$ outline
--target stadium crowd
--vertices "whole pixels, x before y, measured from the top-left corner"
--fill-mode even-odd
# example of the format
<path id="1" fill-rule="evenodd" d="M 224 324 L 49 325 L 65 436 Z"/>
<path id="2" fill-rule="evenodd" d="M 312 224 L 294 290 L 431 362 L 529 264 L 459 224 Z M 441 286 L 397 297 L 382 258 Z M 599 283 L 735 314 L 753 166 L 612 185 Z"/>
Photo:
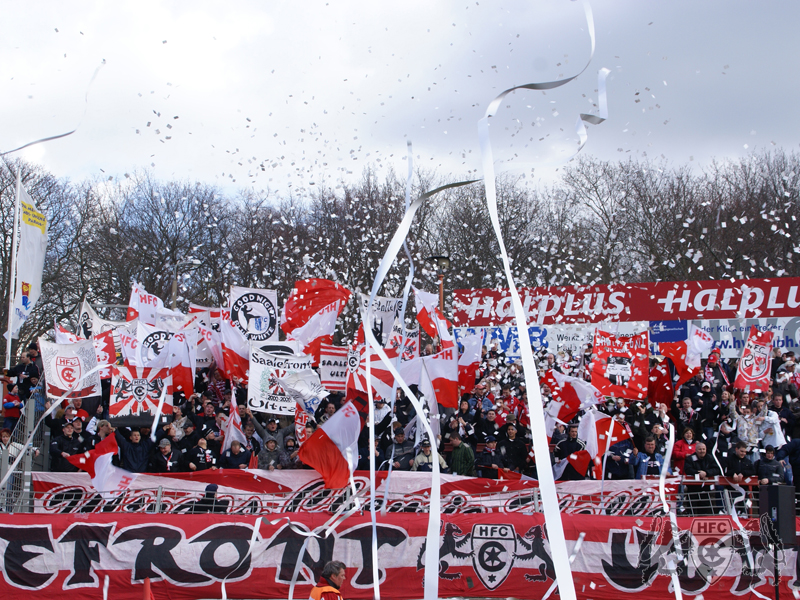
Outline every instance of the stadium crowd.
<path id="1" fill-rule="evenodd" d="M 773 351 L 770 389 L 756 394 L 732 389 L 737 361 L 721 359 L 718 350 L 712 351 L 697 375 L 676 390 L 670 406 L 650 401 L 607 398 L 595 408 L 617 420 L 630 436 L 610 446 L 602 462 L 605 479 L 638 479 L 659 476 L 662 470 L 701 482 L 721 475 L 735 482 L 757 475 L 758 483 L 792 482 L 792 474 L 800 469 L 800 377 L 793 352 Z M 156 473 L 256 467 L 268 470 L 309 468 L 298 459 L 299 442 L 343 406 L 345 395 L 335 392 L 322 401 L 313 420 L 298 432 L 291 417 L 252 412 L 247 406 L 247 389 L 216 378 L 214 370 L 198 370 L 194 393 L 188 399 L 176 394 L 172 422 L 158 429 L 152 441 L 150 429 L 113 428 L 108 420 L 107 399 L 90 416 L 77 398 L 45 420 L 51 432 L 50 470 L 68 472 L 78 470 L 65 458 L 92 449 L 108 435 L 115 435 L 119 448 L 118 464 L 129 471 Z M 474 389 L 462 395 L 458 409 L 441 409 L 432 416 L 441 470 L 454 474 L 494 478 L 537 475 L 531 442 L 526 386 L 521 364 L 509 361 L 495 346 L 484 347 Z M 400 389 L 392 407 L 382 399 L 375 400 L 375 440 L 369 441 L 369 428 L 364 426 L 359 441 L 359 469 L 368 469 L 371 451 L 379 470 L 431 471 L 433 460 L 432 441 L 417 432 L 415 409 Z M 7 444 L 25 401 L 43 402 L 39 352 L 31 344 L 21 361 L 2 378 L 6 388 L 0 446 Z M 553 398 L 543 379 L 547 368 L 590 381 L 592 350 L 588 345 L 582 354 L 539 352 L 538 359 L 541 387 L 545 405 Z M 551 462 L 558 465 L 586 447 L 586 441 L 577 438 L 581 412 L 569 423 L 558 423 L 550 438 Z M 222 453 L 223 420 L 235 406 L 240 416 L 247 443 L 234 442 Z M 569 461 L 558 479 L 577 480 L 597 476 L 597 469 L 577 470 Z M 665 459 L 670 422 L 676 429 L 677 439 L 668 465 Z M 664 359 L 652 356 L 651 369 Z M 434 352 L 430 344 L 422 354 Z"/>

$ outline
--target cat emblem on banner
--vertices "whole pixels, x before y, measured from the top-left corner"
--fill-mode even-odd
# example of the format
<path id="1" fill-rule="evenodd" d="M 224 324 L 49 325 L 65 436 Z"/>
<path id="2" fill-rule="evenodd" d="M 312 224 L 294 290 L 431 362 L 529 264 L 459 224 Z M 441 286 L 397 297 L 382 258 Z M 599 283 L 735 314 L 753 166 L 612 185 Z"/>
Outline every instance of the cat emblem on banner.
<path id="1" fill-rule="evenodd" d="M 501 585 L 506 579 L 511 571 L 517 546 L 517 537 L 513 525 L 507 524 L 475 524 L 471 533 L 473 567 L 482 584 L 489 590 L 493 590 Z"/>

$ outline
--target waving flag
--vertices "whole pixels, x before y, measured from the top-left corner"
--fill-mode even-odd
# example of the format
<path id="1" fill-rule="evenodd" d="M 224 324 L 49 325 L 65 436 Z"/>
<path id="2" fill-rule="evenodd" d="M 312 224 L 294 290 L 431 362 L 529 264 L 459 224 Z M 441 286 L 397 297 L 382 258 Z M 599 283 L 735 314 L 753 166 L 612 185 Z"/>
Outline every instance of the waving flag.
<path id="1" fill-rule="evenodd" d="M 87 400 L 94 398 L 99 401 L 101 394 L 101 385 L 99 375 L 97 371 L 87 376 L 98 365 L 95 351 L 91 341 L 85 340 L 73 343 L 59 344 L 49 342 L 43 338 L 39 338 L 39 345 L 45 373 L 46 391 L 48 398 L 54 400 L 59 399 L 78 382 L 77 388 L 70 393 L 69 398 L 84 398 L 84 407 L 88 411 L 87 407 L 96 408 L 97 402 Z"/>
<path id="2" fill-rule="evenodd" d="M 458 361 L 458 376 L 459 386 L 462 392 L 470 392 L 474 389 L 475 385 L 476 374 L 480 365 L 483 336 L 478 334 L 464 336 L 461 340 L 464 349 Z"/>
<path id="3" fill-rule="evenodd" d="M 249 342 L 278 341 L 278 309 L 277 292 L 273 290 L 231 286 L 230 300 L 228 310 L 228 320 L 233 325 L 235 332 Z"/>
<path id="4" fill-rule="evenodd" d="M 301 461 L 315 469 L 322 476 L 326 489 L 338 489 L 346 487 L 358 463 L 358 438 L 365 421 L 367 402 L 363 396 L 358 395 L 336 412 L 311 435 L 307 441 L 300 446 L 299 457 Z"/>
<path id="5" fill-rule="evenodd" d="M 247 440 L 243 430 L 240 415 L 234 402 L 230 409 L 230 415 L 223 418 L 223 424 L 221 430 L 224 436 L 221 453 L 223 453 L 230 449 L 233 441 L 239 441 L 243 448 L 247 446 Z"/>
<path id="6" fill-rule="evenodd" d="M 118 447 L 115 436 L 111 434 L 98 443 L 93 450 L 71 456 L 66 459 L 76 467 L 89 473 L 94 487 L 102 495 L 105 500 L 112 500 L 114 496 L 113 492 L 120 492 L 128 489 L 136 478 L 137 474 L 117 467 L 112 464 L 112 459 L 118 452 Z"/>
<path id="7" fill-rule="evenodd" d="M 311 315 L 306 322 L 287 333 L 287 341 L 296 341 L 300 344 L 300 351 L 314 358 L 313 366 L 319 366 L 321 349 L 322 344 L 331 344 L 333 340 L 333 335 L 336 325 L 337 318 L 344 308 L 344 304 L 341 300 L 337 300 L 332 303 L 323 307 L 317 312 Z"/>
<path id="8" fill-rule="evenodd" d="M 351 297 L 351 292 L 339 284 L 329 280 L 312 278 L 301 280 L 296 282 L 285 303 L 281 315 L 281 329 L 288 335 L 297 329 L 304 326 L 310 319 L 324 308 L 339 302 L 339 315 Z"/>
<path id="9" fill-rule="evenodd" d="M 238 378 L 243 384 L 247 386 L 250 357 L 250 344 L 240 333 L 236 326 L 229 320 L 230 312 L 224 309 L 221 314 L 220 331 L 220 343 L 222 351 L 222 364 L 217 364 L 218 368 L 224 375 L 226 379 Z"/>
<path id="10" fill-rule="evenodd" d="M 324 389 L 316 372 L 311 369 L 305 369 L 300 371 L 287 371 L 278 380 L 286 395 L 294 399 L 298 406 L 302 406 L 307 413 L 313 416 L 322 399 L 328 396 L 329 392 Z"/>
<path id="11" fill-rule="evenodd" d="M 366 348 L 362 346 L 356 350 L 351 349 L 348 355 L 348 366 L 347 395 L 348 399 L 358 395 L 367 395 Z M 394 377 L 377 354 L 370 353 L 371 385 L 375 396 L 390 402 L 394 383 Z M 408 385 L 419 385 L 421 366 L 421 359 L 400 362 L 399 372 Z M 386 353 L 390 360 L 396 359 L 397 351 L 386 349 Z"/>
<path id="12" fill-rule="evenodd" d="M 411 360 L 420 356 L 420 351 L 419 328 L 411 329 L 405 329 L 401 323 L 400 319 L 396 319 L 388 339 L 385 344 L 385 348 L 391 348 L 399 352 L 400 345 L 403 343 L 403 336 L 405 333 L 405 346 L 403 352 L 403 360 Z"/>
<path id="13" fill-rule="evenodd" d="M 423 364 L 431 383 L 437 402 L 444 407 L 453 408 L 458 408 L 459 400 L 457 351 L 455 347 L 450 347 L 430 356 L 422 357 Z"/>
<path id="14" fill-rule="evenodd" d="M 157 322 L 157 312 L 164 309 L 164 305 L 162 300 L 156 296 L 148 293 L 140 284 L 134 282 L 132 286 L 128 309 L 126 315 L 126 320 L 131 321 L 137 319 L 146 324 L 151 326 L 155 326 Z"/>
<path id="15" fill-rule="evenodd" d="M 417 319 L 422 329 L 432 337 L 439 337 L 441 349 L 451 348 L 455 346 L 455 342 L 450 331 L 452 325 L 444 316 L 438 306 L 439 298 L 437 295 L 413 288 L 415 296 L 417 313 Z"/>
<path id="16" fill-rule="evenodd" d="M 57 322 L 54 322 L 54 332 L 55 342 L 58 344 L 70 344 L 79 342 L 82 339 L 77 336 L 65 328 Z"/>
<path id="17" fill-rule="evenodd" d="M 595 477 L 602 480 L 602 457 L 613 444 L 631 438 L 630 433 L 624 424 L 609 416 L 594 410 L 588 410 L 581 419 L 578 430 L 578 438 L 586 443 L 586 450 L 589 456 L 594 461 Z"/>
<path id="18" fill-rule="evenodd" d="M 700 371 L 702 357 L 706 356 L 713 345 L 713 338 L 707 333 L 692 323 L 689 329 L 687 340 L 676 342 L 661 342 L 658 346 L 659 352 L 664 356 L 672 361 L 678 377 L 674 385 L 679 386 L 690 379 Z M 653 375 L 651 372 L 651 382 Z"/>
<path id="19" fill-rule="evenodd" d="M 569 423 L 580 410 L 584 410 L 601 402 L 603 397 L 597 388 L 582 379 L 565 375 L 553 370 L 548 370 L 545 375 L 545 380 L 550 388 L 553 395 L 553 400 L 548 407 L 548 414 L 565 423 Z"/>

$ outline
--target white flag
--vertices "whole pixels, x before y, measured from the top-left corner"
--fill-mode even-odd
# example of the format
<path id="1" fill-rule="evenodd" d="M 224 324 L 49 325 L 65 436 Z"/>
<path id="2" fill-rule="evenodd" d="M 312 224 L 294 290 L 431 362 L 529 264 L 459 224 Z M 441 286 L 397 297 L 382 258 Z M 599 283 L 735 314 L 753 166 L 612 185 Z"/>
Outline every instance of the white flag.
<path id="1" fill-rule="evenodd" d="M 19 331 L 27 320 L 41 293 L 42 276 L 47 246 L 48 236 L 47 232 L 48 224 L 45 215 L 39 211 L 33 201 L 20 185 L 20 206 L 19 243 L 16 267 L 16 287 L 10 325 L 10 337 L 17 337 Z"/>

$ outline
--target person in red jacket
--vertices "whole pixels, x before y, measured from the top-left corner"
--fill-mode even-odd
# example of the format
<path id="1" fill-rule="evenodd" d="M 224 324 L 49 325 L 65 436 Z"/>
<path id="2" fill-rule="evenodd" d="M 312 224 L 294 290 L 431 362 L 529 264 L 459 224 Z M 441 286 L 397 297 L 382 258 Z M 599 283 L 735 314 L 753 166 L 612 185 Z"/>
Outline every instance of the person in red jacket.
<path id="1" fill-rule="evenodd" d="M 318 583 L 311 591 L 309 600 L 343 600 L 340 590 L 346 578 L 346 568 L 345 564 L 339 561 L 331 561 L 324 565 L 322 574 Z"/>
<path id="2" fill-rule="evenodd" d="M 696 445 L 694 430 L 690 427 L 685 427 L 683 434 L 683 438 L 675 443 L 672 454 L 672 470 L 675 475 L 684 475 L 684 465 L 686 457 L 694 454 Z"/>

